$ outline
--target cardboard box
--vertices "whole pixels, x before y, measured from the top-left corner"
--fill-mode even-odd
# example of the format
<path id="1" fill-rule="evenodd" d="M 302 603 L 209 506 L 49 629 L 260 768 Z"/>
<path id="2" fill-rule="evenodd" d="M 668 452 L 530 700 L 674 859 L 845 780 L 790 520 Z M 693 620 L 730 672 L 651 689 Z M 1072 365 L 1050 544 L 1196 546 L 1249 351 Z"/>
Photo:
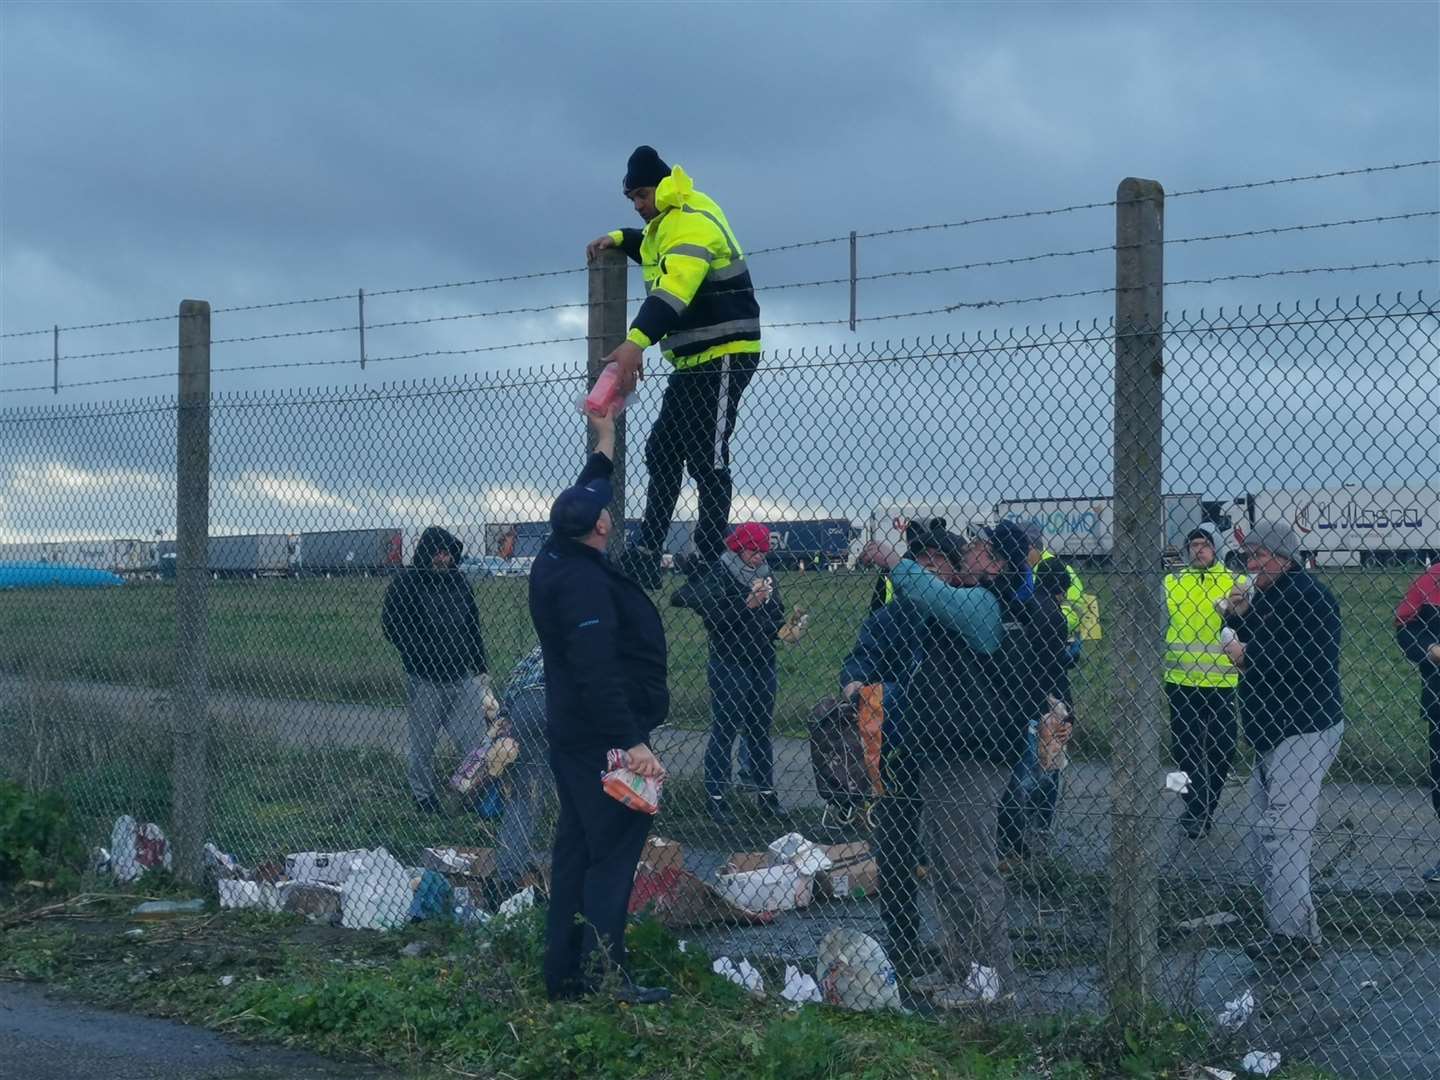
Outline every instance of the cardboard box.
<path id="1" fill-rule="evenodd" d="M 428 847 L 422 851 L 422 868 L 442 873 L 453 885 L 464 885 L 477 882 L 493 875 L 496 869 L 496 854 L 494 848 L 483 848 L 456 846 Z"/>
<path id="2" fill-rule="evenodd" d="M 285 857 L 284 876 L 295 881 L 339 885 L 347 880 L 355 865 L 368 859 L 373 854 L 365 849 L 336 852 L 304 852 L 289 854 Z"/>
<path id="3" fill-rule="evenodd" d="M 683 847 L 680 843 L 660 837 L 652 836 L 647 839 L 640 858 L 640 867 L 657 873 L 670 869 L 681 870 L 685 868 Z"/>
<path id="4" fill-rule="evenodd" d="M 656 873 L 643 868 L 635 880 L 629 905 L 630 914 L 648 914 L 671 930 L 719 923 L 732 926 L 738 923 L 766 924 L 774 920 L 774 912 L 754 912 L 731 904 L 716 890 L 688 871 L 671 868 Z"/>
<path id="5" fill-rule="evenodd" d="M 720 873 L 726 875 L 749 872 L 766 869 L 775 865 L 774 855 L 767 851 L 762 852 L 748 852 L 731 854 Z"/>
<path id="6" fill-rule="evenodd" d="M 821 896 L 829 898 L 845 898 L 857 895 L 872 895 L 878 890 L 878 865 L 865 841 L 824 846 L 823 850 L 832 862 L 831 868 L 818 874 L 816 878 L 817 890 Z"/>

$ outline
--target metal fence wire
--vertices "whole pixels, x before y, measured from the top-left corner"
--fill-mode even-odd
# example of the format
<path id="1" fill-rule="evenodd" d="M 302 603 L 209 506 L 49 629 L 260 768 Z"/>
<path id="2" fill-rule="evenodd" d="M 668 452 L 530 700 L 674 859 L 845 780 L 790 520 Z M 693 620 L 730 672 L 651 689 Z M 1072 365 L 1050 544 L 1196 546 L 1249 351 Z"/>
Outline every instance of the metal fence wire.
<path id="1" fill-rule="evenodd" d="M 1241 1051 L 1262 1048 L 1357 1075 L 1434 1076 L 1440 1069 L 1440 833 L 1440 570 L 1440 388 L 1437 307 L 1424 296 L 1019 333 L 767 355 L 744 392 L 733 440 L 731 526 L 763 522 L 770 538 L 764 564 L 694 565 L 687 492 L 670 527 L 656 601 L 668 635 L 671 711 L 652 743 L 669 770 L 630 906 L 778 992 L 788 967 L 816 978 L 821 995 L 856 1006 L 1085 1015 L 1152 1001 L 1204 1016 Z M 125 879 L 168 857 L 187 874 L 205 862 L 225 905 L 295 910 L 360 928 L 434 917 L 479 924 L 544 896 L 555 800 L 545 749 L 545 677 L 527 604 L 528 568 L 547 537 L 549 506 L 584 461 L 578 368 L 384 387 L 193 397 L 2 413 L 7 529 L 0 569 L 0 592 L 5 767 L 26 783 L 66 792 L 111 873 Z M 190 412 L 208 435 L 208 535 L 192 563 L 175 535 L 179 417 Z M 631 434 L 649 432 L 671 375 L 652 370 L 625 416 Z M 621 485 L 631 543 L 649 476 L 635 437 Z M 1116 354 L 1138 341 L 1153 383 L 1116 389 Z M 1146 392 L 1156 392 L 1153 460 L 1127 450 Z M 191 606 L 198 640 L 177 640 L 177 598 Z M 455 569 L 432 570 L 431 555 L 450 545 Z"/>

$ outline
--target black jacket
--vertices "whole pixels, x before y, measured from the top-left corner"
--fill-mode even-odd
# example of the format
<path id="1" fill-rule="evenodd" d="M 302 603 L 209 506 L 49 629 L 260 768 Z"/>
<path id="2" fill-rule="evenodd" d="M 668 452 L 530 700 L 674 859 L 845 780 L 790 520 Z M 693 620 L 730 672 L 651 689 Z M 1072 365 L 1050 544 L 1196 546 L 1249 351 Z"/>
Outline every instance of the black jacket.
<path id="1" fill-rule="evenodd" d="M 547 728 L 552 747 L 581 750 L 628 748 L 644 741 L 668 713 L 667 646 L 660 615 L 643 589 L 613 566 L 605 554 L 575 540 L 551 536 L 534 562 L 529 579 L 529 609 L 542 649 L 547 691 Z M 612 474 L 611 461 L 600 453 L 591 455 L 577 483 Z"/>
<path id="2" fill-rule="evenodd" d="M 382 612 L 382 628 L 385 636 L 399 652 L 406 673 L 430 681 L 448 682 L 487 672 L 487 661 L 476 602 L 468 582 L 458 568 L 464 544 L 441 527 L 427 527 L 416 547 L 411 566 L 402 570 L 386 589 Z M 430 566 L 434 554 L 441 549 L 449 550 L 457 567 L 441 570 Z"/>
<path id="3" fill-rule="evenodd" d="M 1421 704 L 1423 713 L 1428 717 L 1433 730 L 1440 730 L 1440 666 L 1429 659 L 1429 648 L 1440 644 L 1440 607 L 1425 603 L 1414 618 L 1397 627 L 1397 640 L 1407 660 L 1417 665 L 1421 675 Z"/>
<path id="4" fill-rule="evenodd" d="M 1299 568 L 1284 572 L 1270 588 L 1255 591 L 1249 610 L 1244 617 L 1227 620 L 1247 648 L 1239 683 L 1239 704 L 1242 729 L 1248 742 L 1259 753 L 1266 753 L 1288 737 L 1323 731 L 1343 720 L 1339 669 L 1341 628 L 1338 604 L 1333 594 L 1313 576 Z"/>
<path id="5" fill-rule="evenodd" d="M 1065 699 L 1065 657 L 1068 629 L 1062 612 L 1050 597 L 1036 596 L 1021 600 L 1000 598 L 1004 630 L 999 650 L 988 655 L 975 651 L 961 636 L 947 632 L 932 620 L 925 622 L 921 635 L 919 658 L 904 690 L 907 744 L 912 753 L 944 760 L 972 760 L 1010 766 L 1020 759 L 1026 745 L 1028 726 L 1046 711 L 1048 693 Z"/>
<path id="6" fill-rule="evenodd" d="M 671 605 L 693 609 L 699 616 L 707 632 L 711 659 L 726 663 L 755 667 L 767 667 L 774 662 L 776 635 L 786 619 L 778 584 L 773 584 L 770 600 L 760 607 L 753 609 L 747 606 L 749 590 L 735 579 L 722 562 L 717 562 L 705 575 L 684 585 L 672 595 Z"/>

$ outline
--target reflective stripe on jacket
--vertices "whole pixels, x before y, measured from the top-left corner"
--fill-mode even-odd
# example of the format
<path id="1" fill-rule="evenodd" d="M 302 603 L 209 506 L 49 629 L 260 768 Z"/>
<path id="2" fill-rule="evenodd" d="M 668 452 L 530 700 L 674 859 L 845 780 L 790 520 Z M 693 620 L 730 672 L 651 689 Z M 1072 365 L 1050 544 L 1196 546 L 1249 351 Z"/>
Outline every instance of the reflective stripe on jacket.
<path id="1" fill-rule="evenodd" d="M 745 256 L 720 206 L 695 188 L 690 179 L 678 165 L 656 188 L 657 215 L 643 230 L 623 229 L 612 232 L 610 238 L 641 266 L 647 295 L 631 325 L 628 340 L 643 348 L 659 342 L 665 357 L 678 369 L 692 368 L 722 355 L 761 352 L 759 310 Z"/>
<path id="2" fill-rule="evenodd" d="M 1169 615 L 1167 639 L 1165 682 L 1181 686 L 1235 688 L 1240 676 L 1225 654 L 1219 640 L 1223 620 L 1214 604 L 1229 595 L 1234 586 L 1244 581 L 1217 563 L 1203 570 L 1191 567 L 1167 576 L 1164 583 Z"/>

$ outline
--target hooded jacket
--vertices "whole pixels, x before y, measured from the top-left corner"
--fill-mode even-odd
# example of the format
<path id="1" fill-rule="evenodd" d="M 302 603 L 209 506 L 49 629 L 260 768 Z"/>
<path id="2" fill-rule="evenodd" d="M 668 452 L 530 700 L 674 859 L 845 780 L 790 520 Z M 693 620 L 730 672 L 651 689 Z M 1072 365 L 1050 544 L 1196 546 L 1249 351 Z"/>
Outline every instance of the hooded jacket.
<path id="1" fill-rule="evenodd" d="M 627 339 L 643 349 L 658 342 L 666 359 L 682 370 L 702 364 L 720 356 L 761 352 L 759 307 L 743 252 L 720 206 L 694 187 L 691 179 L 678 165 L 656 186 L 656 216 L 642 229 L 619 229 L 609 234 L 613 242 L 642 267 L 647 296 L 631 325 Z"/>
<path id="2" fill-rule="evenodd" d="M 1233 574 L 1218 561 L 1219 537 L 1214 526 L 1206 523 L 1191 532 L 1205 532 L 1217 554 L 1217 561 L 1203 569 L 1192 564 L 1183 570 L 1166 576 L 1164 583 L 1168 614 L 1165 682 L 1174 685 L 1201 688 L 1233 689 L 1238 684 L 1239 674 L 1223 651 L 1219 639 L 1224 621 L 1215 606 L 1216 602 L 1227 597 L 1236 584 L 1244 584 L 1244 577 Z"/>
<path id="3" fill-rule="evenodd" d="M 430 681 L 450 682 L 487 672 L 487 660 L 476 603 L 469 584 L 458 567 L 463 551 L 463 543 L 447 530 L 433 526 L 426 529 L 416 547 L 411 566 L 402 570 L 387 588 L 382 609 L 382 627 L 385 637 L 398 651 L 406 674 Z M 434 554 L 443 549 L 450 552 L 454 565 L 443 570 L 430 565 Z"/>

